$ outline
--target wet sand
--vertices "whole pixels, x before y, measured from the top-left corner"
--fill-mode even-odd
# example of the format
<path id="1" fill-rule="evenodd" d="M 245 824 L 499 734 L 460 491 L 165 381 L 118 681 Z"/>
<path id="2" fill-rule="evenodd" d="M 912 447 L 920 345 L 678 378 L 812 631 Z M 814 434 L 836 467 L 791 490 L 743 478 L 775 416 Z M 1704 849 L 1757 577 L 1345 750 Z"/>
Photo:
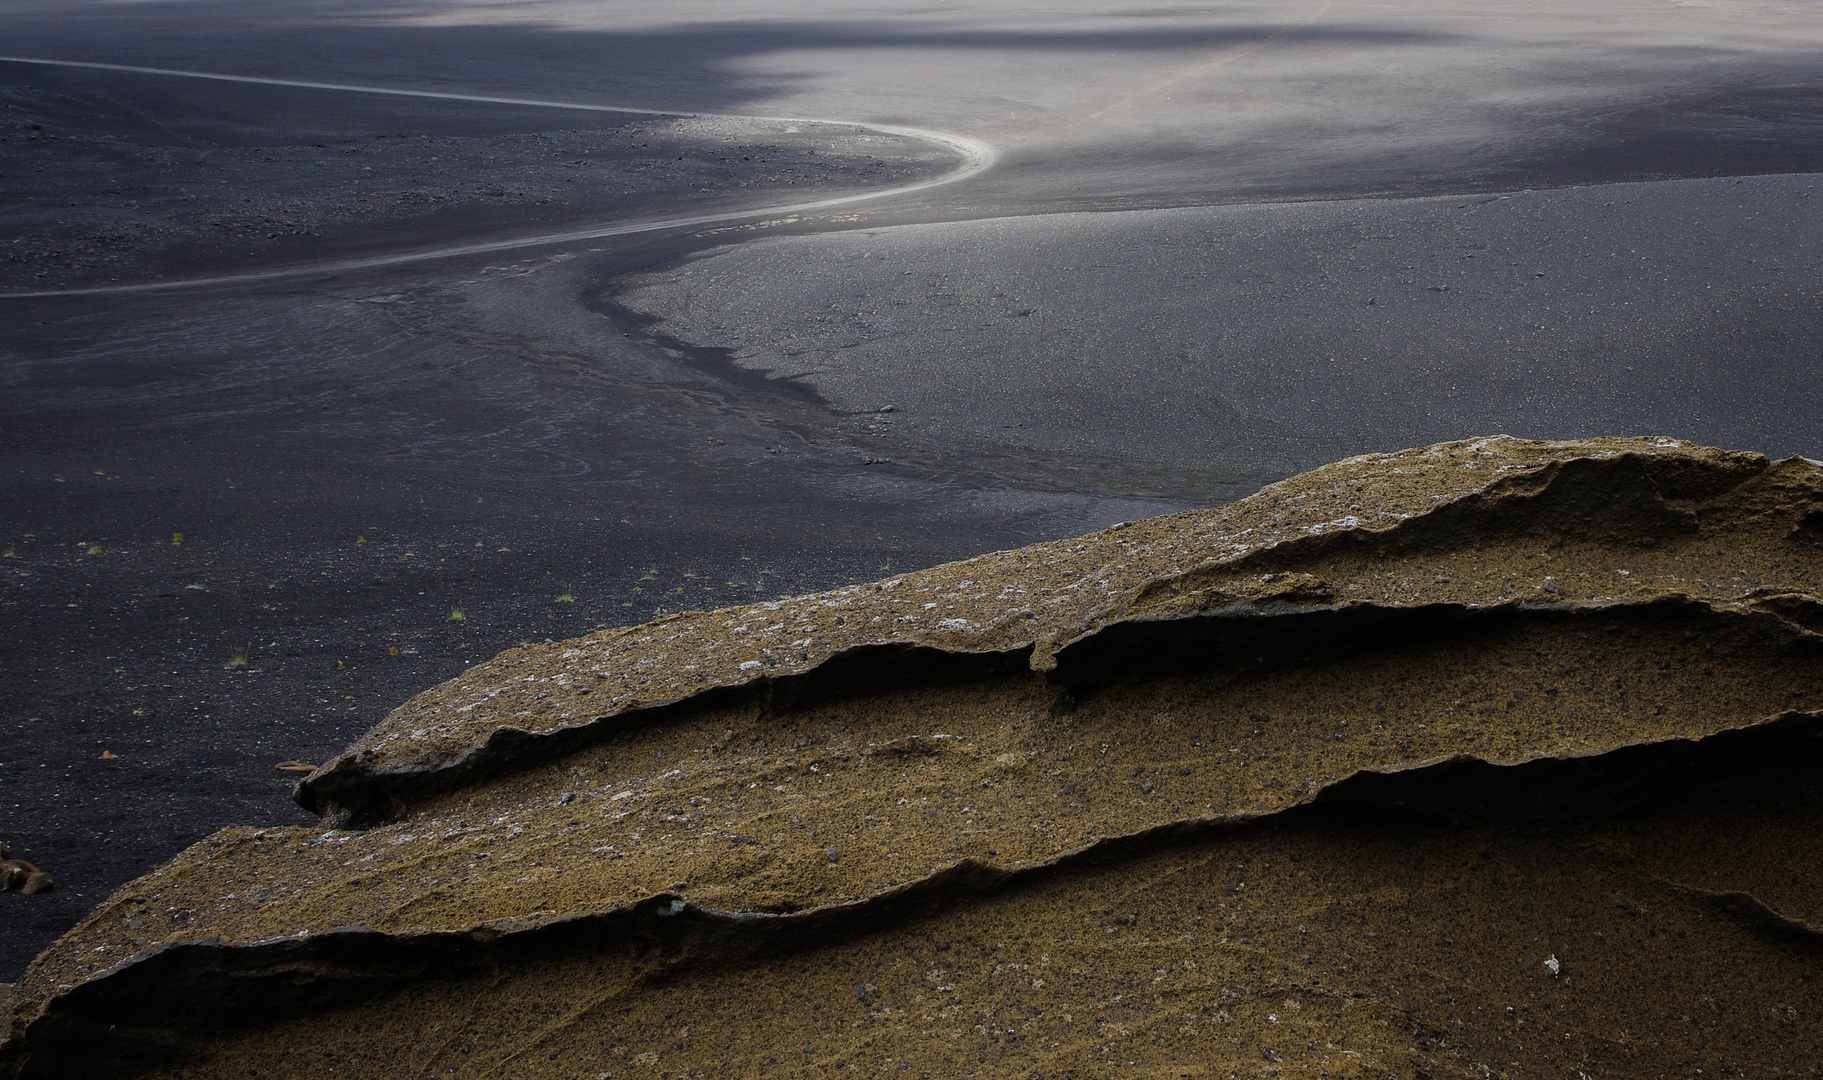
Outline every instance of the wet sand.
<path id="1" fill-rule="evenodd" d="M 711 249 L 616 281 L 613 303 L 652 321 L 649 330 L 743 370 L 795 380 L 850 415 L 894 405 L 893 414 L 869 418 L 882 456 L 931 463 L 990 455 L 1022 461 L 1032 482 L 1072 483 L 1117 468 L 1127 488 L 1183 496 L 1204 485 L 1262 482 L 1354 453 L 1383 452 L 1479 430 L 1545 438 L 1662 431 L 1776 454 L 1818 453 L 1823 281 L 1823 175 L 1803 175 L 1602 185 L 1496 195 L 1274 203 L 1187 209 L 1020 216 L 768 238 Z"/>

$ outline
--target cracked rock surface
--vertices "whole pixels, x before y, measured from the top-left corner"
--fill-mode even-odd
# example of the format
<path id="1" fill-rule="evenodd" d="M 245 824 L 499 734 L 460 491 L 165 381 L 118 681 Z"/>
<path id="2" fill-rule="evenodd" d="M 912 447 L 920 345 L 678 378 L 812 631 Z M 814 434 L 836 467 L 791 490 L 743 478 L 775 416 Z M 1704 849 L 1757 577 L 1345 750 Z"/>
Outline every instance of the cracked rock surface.
<path id="1" fill-rule="evenodd" d="M 298 787 L 324 828 L 226 829 L 120 891 L 37 960 L 1 1006 L 3 1074 L 192 1076 L 1051 1075 L 1687 1075 L 1691 1069 L 1811 1076 L 1823 1036 L 1816 984 L 1823 807 L 1813 779 L 1823 762 L 1823 466 L 1650 438 L 1537 443 L 1500 437 L 1346 460 L 1269 487 L 1249 499 L 796 599 L 703 613 L 508 652 L 410 701 Z"/>

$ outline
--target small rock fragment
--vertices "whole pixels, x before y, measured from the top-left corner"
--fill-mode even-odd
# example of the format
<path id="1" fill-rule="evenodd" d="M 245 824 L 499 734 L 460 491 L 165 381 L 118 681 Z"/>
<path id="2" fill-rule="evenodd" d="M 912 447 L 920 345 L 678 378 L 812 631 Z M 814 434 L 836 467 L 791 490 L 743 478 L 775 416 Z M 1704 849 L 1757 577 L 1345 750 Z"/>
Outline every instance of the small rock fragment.
<path id="1" fill-rule="evenodd" d="M 32 894 L 49 891 L 54 887 L 54 879 L 28 861 L 10 858 L 10 846 L 0 841 L 0 891 L 9 891 L 16 888 L 23 894 Z"/>

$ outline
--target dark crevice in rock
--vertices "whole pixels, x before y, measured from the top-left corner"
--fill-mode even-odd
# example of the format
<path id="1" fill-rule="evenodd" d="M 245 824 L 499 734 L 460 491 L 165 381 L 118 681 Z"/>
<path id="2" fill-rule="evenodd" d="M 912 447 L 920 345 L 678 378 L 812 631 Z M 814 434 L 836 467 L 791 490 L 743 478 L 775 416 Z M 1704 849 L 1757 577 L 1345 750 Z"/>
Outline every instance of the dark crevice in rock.
<path id="1" fill-rule="evenodd" d="M 1760 455 L 1740 454 L 1701 465 L 1626 453 L 1612 458 L 1574 458 L 1494 481 L 1486 488 L 1378 529 L 1368 520 L 1357 526 L 1330 529 L 1278 543 L 1219 566 L 1197 569 L 1149 584 L 1135 599 L 1136 607 L 1169 595 L 1197 591 L 1206 578 L 1291 571 L 1340 548 L 1362 548 L 1382 557 L 1427 550 L 1454 551 L 1471 539 L 1538 537 L 1556 540 L 1567 538 L 1650 545 L 1669 535 L 1688 535 L 1697 529 L 1700 507 L 1735 490 L 1764 472 L 1769 463 Z"/>
<path id="2" fill-rule="evenodd" d="M 358 756 L 342 758 L 298 784 L 293 799 L 306 810 L 320 815 L 329 827 L 355 829 L 377 825 L 403 814 L 411 802 L 470 783 L 481 777 L 507 771 L 581 749 L 621 731 L 632 723 L 662 723 L 687 710 L 732 703 L 764 691 L 764 683 L 715 688 L 689 698 L 653 704 L 636 712 L 603 717 L 592 723 L 563 727 L 550 732 L 536 733 L 514 728 L 495 728 L 484 741 L 453 761 L 431 768 L 378 771 L 365 767 Z"/>
<path id="3" fill-rule="evenodd" d="M 357 756 L 343 758 L 297 785 L 295 801 L 336 828 L 367 828 L 399 816 L 414 802 L 467 785 L 482 777 L 496 776 L 558 758 L 636 727 L 668 723 L 695 712 L 751 701 L 771 710 L 786 711 L 848 696 L 925 684 L 963 682 L 1027 666 L 1030 650 L 980 653 L 953 652 L 902 642 L 849 649 L 806 672 L 709 689 L 697 694 L 542 733 L 502 727 L 457 760 L 431 769 L 371 770 Z"/>
<path id="4" fill-rule="evenodd" d="M 1060 650 L 1048 678 L 1072 690 L 1052 710 L 1061 716 L 1095 686 L 1172 674 L 1257 671 L 1277 665 L 1313 663 L 1359 652 L 1416 645 L 1445 636 L 1501 629 L 1530 622 L 1563 625 L 1601 621 L 1637 634 L 1641 628 L 1717 619 L 1742 623 L 1758 621 L 1760 632 L 1789 637 L 1793 646 L 1815 648 L 1823 642 L 1810 640 L 1820 622 L 1818 604 L 1807 597 L 1781 594 L 1757 599 L 1754 610 L 1719 610 L 1709 602 L 1678 596 L 1658 596 L 1642 604 L 1544 605 L 1519 600 L 1493 606 L 1434 604 L 1405 607 L 1364 604 L 1313 607 L 1291 599 L 1238 604 L 1192 615 L 1143 618 L 1113 624 Z M 971 654 L 900 643 L 851 649 L 806 672 L 712 691 L 541 734 L 501 728 L 460 760 L 438 768 L 390 772 L 368 771 L 357 758 L 346 759 L 298 786 L 297 801 L 336 828 L 365 828 L 399 816 L 414 802 L 489 777 L 549 761 L 637 726 L 666 723 L 699 711 L 752 700 L 780 713 L 844 697 L 923 685 L 952 684 L 1023 669 L 1031 651 Z M 1719 626 L 1693 627 L 1693 632 L 1729 637 Z"/>
<path id="5" fill-rule="evenodd" d="M 1814 605 L 1799 598 L 1769 598 L 1760 605 L 1765 611 L 1724 609 L 1706 601 L 1675 595 L 1654 597 L 1643 603 L 1541 604 L 1517 600 L 1497 605 L 1434 604 L 1406 607 L 1373 605 L 1305 606 L 1287 602 L 1243 603 L 1198 614 L 1145 618 L 1114 624 L 1061 650 L 1050 678 L 1074 689 L 1188 672 L 1246 672 L 1283 664 L 1316 662 L 1362 652 L 1409 647 L 1439 638 L 1530 625 L 1570 628 L 1578 624 L 1610 627 L 1637 637 L 1645 629 L 1681 626 L 1722 640 L 1737 634 L 1814 650 L 1823 645 L 1802 618 L 1814 616 Z"/>
<path id="6" fill-rule="evenodd" d="M 1823 951 L 1823 929 L 1782 913 L 1751 894 L 1743 891 L 1713 891 L 1670 881 L 1662 881 L 1662 885 L 1669 890 L 1704 901 L 1710 908 L 1755 930 L 1777 939 L 1796 943 L 1812 951 Z"/>
<path id="7" fill-rule="evenodd" d="M 1693 454 L 1662 440 L 1651 449 L 1596 453 L 1596 444 L 1563 444 L 1561 458 L 1485 466 L 1466 461 L 1460 475 L 1485 478 L 1434 504 L 1389 516 L 1351 488 L 1429 469 L 1396 467 L 1398 455 L 1339 464 L 1332 500 L 1363 515 L 1311 521 L 1272 537 L 1257 528 L 1234 533 L 1255 547 L 1236 556 L 1199 559 L 1197 565 L 1122 589 L 1102 580 L 1108 602 L 1045 627 L 1039 615 L 1027 638 L 984 651 L 1000 658 L 1021 655 L 1034 669 L 1069 668 L 1053 677 L 1069 685 L 1111 678 L 1111 667 L 1095 660 L 1120 651 L 1153 665 L 1143 643 L 1174 632 L 1146 628 L 1153 620 L 1200 613 L 1277 616 L 1318 609 L 1335 598 L 1325 581 L 1302 572 L 1341 552 L 1386 559 L 1524 539 L 1557 546 L 1566 540 L 1645 548 L 1698 533 L 1701 520 L 1814 467 L 1799 459 L 1770 464 L 1763 455 L 1707 450 Z M 558 755 L 626 725 L 622 717 L 639 714 L 642 725 L 686 707 L 713 707 L 746 695 L 841 693 L 841 686 L 894 685 L 943 678 L 943 658 L 978 655 L 964 635 L 947 647 L 942 634 L 908 633 L 905 641 L 894 631 L 893 640 L 869 642 L 783 664 L 798 670 L 774 678 L 766 669 L 721 675 L 650 702 L 632 701 L 607 714 L 577 721 L 510 723 L 475 733 L 468 745 L 403 756 L 412 763 L 402 768 L 359 748 L 299 784 L 297 801 L 333 824 L 356 827 L 386 820 L 423 795 L 449 789 L 490 770 Z M 1425 597 L 1413 596 L 1409 606 L 1389 598 L 1384 616 L 1367 612 L 1342 618 L 1384 619 L 1387 633 L 1443 617 L 1443 606 L 1406 624 L 1402 607 L 1425 608 Z M 1248 502 L 1282 500 L 1292 516 L 1312 510 L 1309 493 L 1284 498 L 1303 477 L 1270 487 Z M 1452 450 L 1477 454 L 1494 447 L 1549 446 L 1496 438 L 1449 445 Z M 1515 602 L 1489 587 L 1489 595 L 1465 607 Z M 1781 511 L 1805 528 L 1804 506 L 1788 505 Z M 1166 650 L 1178 656 L 1201 646 L 1173 641 Z M 1550 602 L 1549 589 L 1526 601 L 1543 607 Z M 1349 466 L 1359 466 L 1360 481 L 1348 477 Z M 1259 582 L 1237 582 L 1247 575 L 1262 575 Z M 1339 622 L 1330 637 L 1347 632 Z M 878 593 L 895 582 L 872 585 Z"/>
<path id="8" fill-rule="evenodd" d="M 1791 593 L 1773 593 L 1753 598 L 1753 606 L 1773 612 L 1793 624 L 1813 633 L 1823 633 L 1823 604 L 1813 597 Z"/>
<path id="9" fill-rule="evenodd" d="M 1762 724 L 1725 731 L 1699 739 L 1680 738 L 1636 744 L 1586 756 L 1546 757 L 1515 765 L 1500 765 L 1467 755 L 1405 769 L 1361 771 L 1325 789 L 1313 801 L 1316 806 L 1377 807 L 1457 823 L 1494 823 L 1583 822 L 1651 809 L 1666 802 L 1705 796 L 1754 775 L 1762 783 L 1803 784 L 1823 760 L 1823 717 L 1811 712 L 1793 712 Z"/>

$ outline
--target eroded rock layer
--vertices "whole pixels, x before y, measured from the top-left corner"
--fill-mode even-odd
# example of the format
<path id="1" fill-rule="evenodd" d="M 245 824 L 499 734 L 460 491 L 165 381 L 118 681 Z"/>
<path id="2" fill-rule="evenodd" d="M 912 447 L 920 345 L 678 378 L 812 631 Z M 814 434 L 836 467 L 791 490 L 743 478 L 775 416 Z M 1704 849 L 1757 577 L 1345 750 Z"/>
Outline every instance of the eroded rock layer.
<path id="1" fill-rule="evenodd" d="M 124 889 L 35 962 L 14 991 L 0 1064 L 16 1075 L 350 1076 L 891 1075 L 1690 1075 L 1692 1070 L 1811 1076 L 1823 1051 L 1823 1006 L 1815 992 L 1823 851 L 1823 466 L 1653 439 L 1542 443 L 1494 438 L 1338 462 L 1217 510 L 1175 515 L 794 600 L 682 616 L 500 656 L 409 702 L 298 789 L 325 829 L 225 830 Z"/>

